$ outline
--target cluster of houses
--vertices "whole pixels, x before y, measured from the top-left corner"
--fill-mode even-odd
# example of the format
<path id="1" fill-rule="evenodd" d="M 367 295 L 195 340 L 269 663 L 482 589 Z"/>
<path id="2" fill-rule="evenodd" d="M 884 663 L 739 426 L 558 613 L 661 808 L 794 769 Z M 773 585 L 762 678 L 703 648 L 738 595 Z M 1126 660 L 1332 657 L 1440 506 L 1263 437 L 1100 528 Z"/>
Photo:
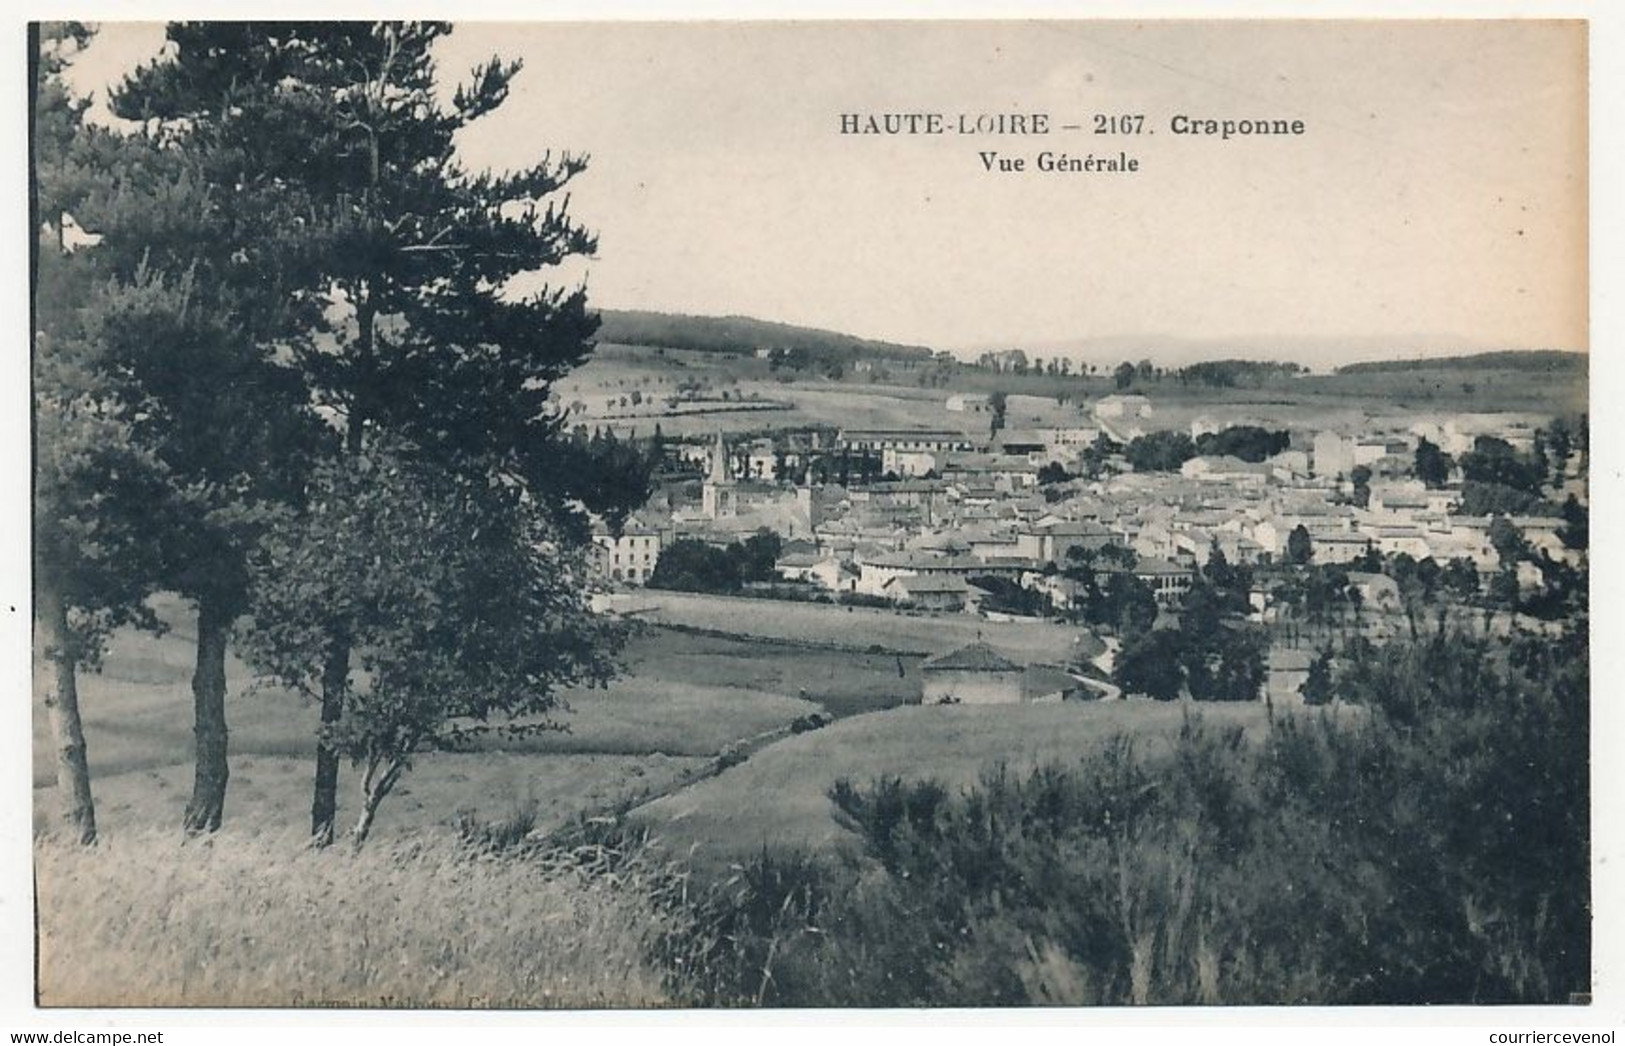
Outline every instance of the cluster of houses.
<path id="1" fill-rule="evenodd" d="M 1410 476 L 1417 439 L 1426 438 L 1457 453 L 1494 423 L 1517 444 L 1524 436 L 1503 418 L 1464 416 L 1377 431 L 1294 433 L 1293 446 L 1257 464 L 1230 457 L 1196 456 L 1175 472 L 1134 472 L 1118 460 L 1100 478 L 1040 486 L 1040 472 L 1053 462 L 1074 470 L 1082 453 L 1103 432 L 1121 444 L 1141 433 L 1155 413 L 1144 395 L 1107 396 L 1074 416 L 978 436 L 954 429 L 846 429 L 829 449 L 880 458 L 885 478 L 867 483 L 793 484 L 776 476 L 785 449 L 766 440 L 731 448 L 722 437 L 682 450 L 705 468 L 698 498 L 665 488 L 617 534 L 601 526 L 593 537 L 599 565 L 606 579 L 635 585 L 647 582 L 663 548 L 684 537 L 723 545 L 769 529 L 784 539 L 777 571 L 784 580 L 834 595 L 852 594 L 938 612 L 981 612 L 987 593 L 977 579 L 999 578 L 1044 594 L 1064 609 L 1077 593 L 1062 572 L 1071 549 L 1121 546 L 1135 553 L 1131 571 L 1149 585 L 1162 605 L 1176 607 L 1214 548 L 1233 563 L 1254 564 L 1284 560 L 1293 530 L 1305 530 L 1317 563 L 1350 563 L 1370 550 L 1445 561 L 1465 557 L 1486 575 L 1500 569 L 1486 519 L 1457 515 L 1458 490 L 1428 488 Z M 1524 517 L 1513 520 L 1534 548 L 1565 558 L 1558 518 Z M 946 407 L 967 416 L 985 413 L 987 397 L 960 393 Z M 1350 473 L 1363 464 L 1371 473 L 1366 504 L 1355 504 Z"/>

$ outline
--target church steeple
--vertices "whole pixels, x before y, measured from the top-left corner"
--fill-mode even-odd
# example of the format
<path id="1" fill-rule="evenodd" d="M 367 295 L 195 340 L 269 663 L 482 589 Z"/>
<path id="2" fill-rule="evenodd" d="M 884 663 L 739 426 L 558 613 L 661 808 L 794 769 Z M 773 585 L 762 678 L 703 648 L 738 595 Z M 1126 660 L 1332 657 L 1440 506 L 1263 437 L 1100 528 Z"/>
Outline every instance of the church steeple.
<path id="1" fill-rule="evenodd" d="M 725 484 L 731 481 L 727 458 L 727 450 L 720 430 L 716 436 L 715 445 L 712 451 L 708 481 L 713 484 Z"/>

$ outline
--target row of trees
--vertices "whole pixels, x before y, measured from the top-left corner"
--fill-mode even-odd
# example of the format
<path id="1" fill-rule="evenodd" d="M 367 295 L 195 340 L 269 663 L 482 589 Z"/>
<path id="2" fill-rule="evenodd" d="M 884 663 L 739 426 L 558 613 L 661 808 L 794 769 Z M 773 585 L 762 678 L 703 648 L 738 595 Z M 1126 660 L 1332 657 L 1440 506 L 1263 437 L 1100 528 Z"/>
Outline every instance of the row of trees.
<path id="1" fill-rule="evenodd" d="M 1194 437 L 1177 430 L 1159 430 L 1136 437 L 1123 449 L 1126 459 L 1135 471 L 1177 471 L 1183 463 L 1197 456 L 1232 456 L 1249 463 L 1258 464 L 1290 447 L 1290 435 L 1283 430 L 1271 430 L 1255 425 L 1238 425 Z"/>
<path id="2" fill-rule="evenodd" d="M 444 23 L 225 23 L 169 25 L 166 52 L 111 91 L 111 109 L 130 130 L 92 126 L 61 74 L 93 37 L 82 25 L 32 28 L 34 274 L 37 606 L 46 654 L 55 667 L 50 705 L 67 820 L 86 843 L 97 835 L 75 676 L 94 665 L 110 629 L 128 623 L 159 627 L 142 600 L 155 589 L 175 590 L 196 605 L 196 772 L 185 828 L 211 831 L 222 823 L 228 779 L 225 650 L 234 626 L 244 622 L 243 650 L 263 673 L 320 703 L 310 830 L 319 843 L 333 839 L 340 761 L 347 756 L 364 774 L 357 840 L 416 752 L 467 743 L 494 716 L 545 713 L 559 684 L 605 679 L 615 636 L 581 602 L 585 509 L 624 512 L 630 494 L 589 441 L 569 439 L 548 400 L 552 384 L 587 357 L 597 323 L 581 289 L 509 295 L 509 279 L 593 251 L 596 242 L 558 198 L 586 161 L 568 153 L 504 174 L 464 170 L 453 142 L 459 131 L 504 103 L 519 65 L 491 59 L 447 98 L 439 92 L 433 47 L 450 29 Z"/>

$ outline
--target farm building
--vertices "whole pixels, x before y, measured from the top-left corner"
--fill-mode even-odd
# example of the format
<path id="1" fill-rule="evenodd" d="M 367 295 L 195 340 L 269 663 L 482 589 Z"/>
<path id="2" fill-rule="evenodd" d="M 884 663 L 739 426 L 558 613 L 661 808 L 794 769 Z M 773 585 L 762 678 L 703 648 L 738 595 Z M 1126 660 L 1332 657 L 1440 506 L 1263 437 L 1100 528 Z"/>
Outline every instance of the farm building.
<path id="1" fill-rule="evenodd" d="M 921 667 L 923 682 L 922 703 L 927 704 L 959 703 L 964 704 L 993 704 L 1018 703 L 1022 700 L 1024 670 L 982 642 L 977 642 L 925 661 Z"/>
<path id="2" fill-rule="evenodd" d="M 979 596 L 962 576 L 951 574 L 928 574 L 924 575 L 906 575 L 894 577 L 883 586 L 882 594 L 898 603 L 923 609 L 956 612 L 966 610 L 968 605 L 979 600 Z"/>

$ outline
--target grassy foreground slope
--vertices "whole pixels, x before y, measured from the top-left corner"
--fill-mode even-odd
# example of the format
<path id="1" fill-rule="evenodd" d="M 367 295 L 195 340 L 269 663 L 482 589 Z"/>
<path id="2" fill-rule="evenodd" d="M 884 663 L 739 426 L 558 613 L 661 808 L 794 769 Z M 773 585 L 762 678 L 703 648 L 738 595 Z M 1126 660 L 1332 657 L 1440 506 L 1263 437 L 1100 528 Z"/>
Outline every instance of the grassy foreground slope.
<path id="1" fill-rule="evenodd" d="M 1004 706 L 906 706 L 839 721 L 829 727 L 776 742 L 719 775 L 645 805 L 631 814 L 635 823 L 647 825 L 671 853 L 692 852 L 700 865 L 746 857 L 770 845 L 819 850 L 846 845 L 852 837 L 837 821 L 828 790 L 840 778 L 863 786 L 880 777 L 932 778 L 952 788 L 966 787 L 1000 766 L 1020 772 L 1047 762 L 1074 762 L 1109 738 L 1129 732 L 1149 747 L 1171 744 L 1190 709 L 1180 704 L 1133 700 Z M 1199 714 L 1213 725 L 1238 724 L 1260 737 L 1268 725 L 1262 704 L 1242 705 L 1203 704 Z"/>
<path id="2" fill-rule="evenodd" d="M 109 837 L 93 849 L 45 839 L 36 848 L 39 942 L 38 999 L 43 1006 L 185 1006 L 648 1007 L 669 1002 L 649 955 L 675 917 L 658 903 L 666 882 L 661 871 L 636 856 L 581 852 L 517 859 L 472 853 L 447 836 L 375 844 L 357 853 L 346 847 L 310 850 L 297 832 L 252 836 L 228 828 L 214 837 L 182 843 L 178 833 L 148 831 Z"/>

